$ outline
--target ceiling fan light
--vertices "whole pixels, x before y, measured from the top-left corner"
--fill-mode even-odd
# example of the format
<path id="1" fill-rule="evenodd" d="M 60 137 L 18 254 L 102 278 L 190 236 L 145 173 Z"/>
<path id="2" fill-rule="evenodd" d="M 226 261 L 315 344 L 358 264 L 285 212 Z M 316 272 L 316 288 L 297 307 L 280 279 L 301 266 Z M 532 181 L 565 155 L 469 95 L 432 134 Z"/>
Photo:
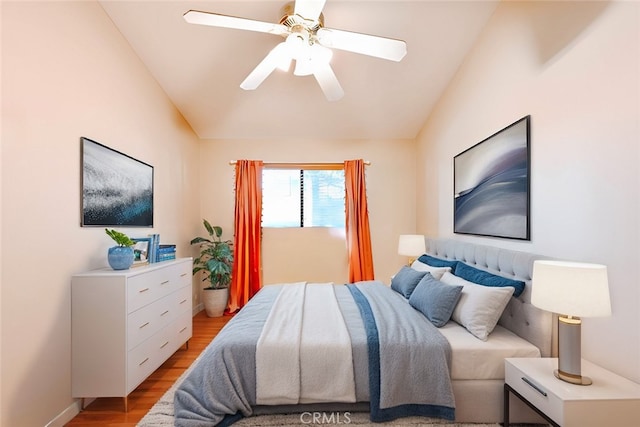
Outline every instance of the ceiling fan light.
<path id="1" fill-rule="evenodd" d="M 291 58 L 296 59 L 305 55 L 306 48 L 308 45 L 307 41 L 304 36 L 300 33 L 293 33 L 286 37 L 286 45 L 289 52 Z"/>
<path id="2" fill-rule="evenodd" d="M 333 52 L 332 50 L 321 45 L 315 42 L 311 47 L 311 56 L 313 61 L 322 63 L 326 64 L 330 62 L 332 58 Z"/>
<path id="3" fill-rule="evenodd" d="M 313 74 L 313 66 L 311 58 L 304 59 L 296 59 L 296 66 L 294 70 L 294 75 L 299 76 L 305 76 Z"/>

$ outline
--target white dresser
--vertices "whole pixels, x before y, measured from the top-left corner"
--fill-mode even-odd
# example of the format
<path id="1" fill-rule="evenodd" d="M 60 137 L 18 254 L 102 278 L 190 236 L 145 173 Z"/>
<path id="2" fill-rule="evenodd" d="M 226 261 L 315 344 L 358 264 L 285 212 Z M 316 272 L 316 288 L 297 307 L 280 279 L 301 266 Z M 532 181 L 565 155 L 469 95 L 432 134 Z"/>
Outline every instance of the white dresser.
<path id="1" fill-rule="evenodd" d="M 182 258 L 119 271 L 106 268 L 73 275 L 72 280 L 72 396 L 76 398 L 123 397 L 126 412 L 128 394 L 192 337 L 192 258 Z"/>

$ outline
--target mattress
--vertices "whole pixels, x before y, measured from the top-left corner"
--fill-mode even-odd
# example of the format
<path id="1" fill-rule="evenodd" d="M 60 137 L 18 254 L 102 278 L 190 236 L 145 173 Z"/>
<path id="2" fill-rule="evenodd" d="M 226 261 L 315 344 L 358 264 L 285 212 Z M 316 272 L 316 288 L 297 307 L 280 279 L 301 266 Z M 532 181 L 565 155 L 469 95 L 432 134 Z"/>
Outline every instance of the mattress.
<path id="1" fill-rule="evenodd" d="M 541 357 L 540 351 L 537 347 L 498 324 L 485 342 L 470 334 L 464 327 L 450 320 L 445 326 L 438 329 L 448 340 L 452 349 L 451 376 L 452 380 L 504 380 L 504 358 L 511 357 Z"/>

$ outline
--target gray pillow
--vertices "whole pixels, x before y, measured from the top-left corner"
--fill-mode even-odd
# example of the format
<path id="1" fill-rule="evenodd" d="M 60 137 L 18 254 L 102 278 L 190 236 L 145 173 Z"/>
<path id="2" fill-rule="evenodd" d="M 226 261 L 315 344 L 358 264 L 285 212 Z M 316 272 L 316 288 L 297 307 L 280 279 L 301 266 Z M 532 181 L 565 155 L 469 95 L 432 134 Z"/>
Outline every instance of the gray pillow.
<path id="1" fill-rule="evenodd" d="M 404 265 L 397 274 L 392 279 L 391 284 L 391 288 L 408 299 L 420 281 L 428 272 L 418 271 Z"/>
<path id="2" fill-rule="evenodd" d="M 443 283 L 437 280 L 428 272 L 418 284 L 412 293 L 409 299 L 410 305 L 421 312 L 437 327 L 442 327 L 448 322 L 460 298 L 463 286 L 454 286 Z"/>

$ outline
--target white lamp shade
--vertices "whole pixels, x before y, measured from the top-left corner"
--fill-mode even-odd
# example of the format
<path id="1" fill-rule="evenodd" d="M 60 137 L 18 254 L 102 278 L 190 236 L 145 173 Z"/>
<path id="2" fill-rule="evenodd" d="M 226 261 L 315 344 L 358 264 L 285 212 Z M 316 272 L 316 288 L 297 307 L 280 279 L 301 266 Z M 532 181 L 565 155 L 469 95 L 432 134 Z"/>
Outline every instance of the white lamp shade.
<path id="1" fill-rule="evenodd" d="M 601 317 L 611 315 L 611 309 L 606 266 L 597 264 L 591 264 L 561 261 L 537 260 L 534 264 L 533 269 L 531 302 L 536 307 L 562 315 L 582 317 Z"/>
<path id="2" fill-rule="evenodd" d="M 424 254 L 426 252 L 425 239 L 423 235 L 399 235 L 398 254 L 400 255 L 414 257 Z"/>

